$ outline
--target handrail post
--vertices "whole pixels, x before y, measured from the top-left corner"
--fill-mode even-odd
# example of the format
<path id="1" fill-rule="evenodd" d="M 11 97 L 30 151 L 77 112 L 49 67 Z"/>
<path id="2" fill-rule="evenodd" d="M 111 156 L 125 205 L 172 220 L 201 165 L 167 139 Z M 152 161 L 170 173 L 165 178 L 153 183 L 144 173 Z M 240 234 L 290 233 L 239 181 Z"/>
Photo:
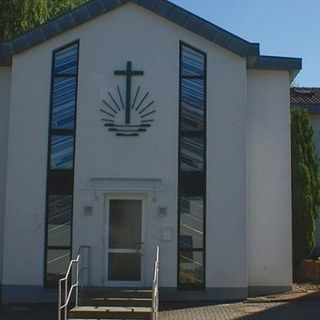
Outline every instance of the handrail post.
<path id="1" fill-rule="evenodd" d="M 85 246 L 80 246 L 76 259 L 72 259 L 69 264 L 65 277 L 59 280 L 59 286 L 58 309 L 58 320 L 67 320 L 68 312 L 68 305 L 70 300 L 73 293 L 73 289 L 75 289 L 75 306 L 78 307 L 79 299 L 79 284 L 81 265 L 80 267 L 81 251 Z M 75 284 L 73 280 L 72 282 L 73 277 L 74 267 L 74 263 L 76 266 Z M 64 290 L 64 298 L 62 298 L 63 294 L 62 282 L 65 285 Z M 70 290 L 68 290 L 68 284 L 70 278 L 71 282 Z"/>
<path id="2" fill-rule="evenodd" d="M 78 303 L 79 287 L 79 259 L 76 265 L 76 285 L 77 283 L 76 290 L 75 305 L 77 307 L 78 307 Z M 78 256 L 79 258 L 80 260 L 80 256 Z"/>
<path id="3" fill-rule="evenodd" d="M 158 320 L 158 316 L 159 298 L 159 246 L 157 246 L 156 253 L 156 257 L 154 265 L 154 274 L 152 284 L 152 320 Z"/>
<path id="4" fill-rule="evenodd" d="M 58 304 L 58 320 L 61 320 L 61 280 L 59 280 L 59 289 Z"/>
<path id="5" fill-rule="evenodd" d="M 68 279 L 67 279 L 64 281 L 65 285 L 65 294 L 64 299 L 64 303 L 65 305 L 66 301 L 68 294 Z M 64 308 L 64 320 L 67 320 L 67 308 Z"/>

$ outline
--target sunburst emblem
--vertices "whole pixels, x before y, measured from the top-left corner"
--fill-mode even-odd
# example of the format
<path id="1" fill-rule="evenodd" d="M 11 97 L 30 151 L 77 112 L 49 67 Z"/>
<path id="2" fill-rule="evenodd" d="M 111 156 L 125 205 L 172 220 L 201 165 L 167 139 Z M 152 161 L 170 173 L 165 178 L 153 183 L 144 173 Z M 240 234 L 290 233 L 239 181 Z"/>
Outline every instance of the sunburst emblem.
<path id="1" fill-rule="evenodd" d="M 127 70 L 115 71 L 114 74 L 118 76 L 126 76 L 126 89 L 125 100 L 118 85 L 117 87 L 117 94 L 112 94 L 109 90 L 105 99 L 102 100 L 104 108 L 99 110 L 104 114 L 103 122 L 105 127 L 108 127 L 109 131 L 116 133 L 117 136 L 138 136 L 141 132 L 146 132 L 148 127 L 150 127 L 152 122 L 154 121 L 153 116 L 156 110 L 152 108 L 155 101 L 150 99 L 150 95 L 149 92 L 142 92 L 140 85 L 135 92 L 133 100 L 131 92 L 132 86 L 132 76 L 144 76 L 144 71 L 136 71 L 132 70 L 132 63 L 130 60 L 127 64 Z"/>

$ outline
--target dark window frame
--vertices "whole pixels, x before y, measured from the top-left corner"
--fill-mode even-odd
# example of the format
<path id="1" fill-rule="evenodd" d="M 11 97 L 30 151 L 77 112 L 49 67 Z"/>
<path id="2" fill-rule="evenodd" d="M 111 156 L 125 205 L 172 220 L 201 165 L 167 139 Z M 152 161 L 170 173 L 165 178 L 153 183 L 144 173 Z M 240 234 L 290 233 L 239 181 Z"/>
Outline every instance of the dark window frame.
<path id="1" fill-rule="evenodd" d="M 178 216 L 177 249 L 177 288 L 180 290 L 205 290 L 206 286 L 206 210 L 206 190 L 207 144 L 207 54 L 204 52 L 180 40 L 179 47 L 179 115 L 178 160 Z M 180 196 L 203 196 L 203 248 L 180 248 Z M 204 79 L 204 98 L 203 131 L 181 130 L 182 116 L 182 79 Z M 181 137 L 202 137 L 204 141 L 203 161 L 204 161 L 202 174 L 199 172 L 196 179 L 199 180 L 199 188 L 195 190 L 188 186 L 188 183 L 184 183 L 188 188 L 183 189 L 181 185 L 183 179 L 185 182 L 186 172 L 181 171 Z M 201 285 L 185 284 L 180 283 L 180 252 L 203 252 L 202 276 L 203 282 Z M 186 47 L 204 56 L 204 75 L 200 76 L 182 75 L 182 62 L 183 48 Z"/>
<path id="2" fill-rule="evenodd" d="M 48 142 L 47 165 L 47 175 L 46 198 L 45 232 L 44 260 L 43 287 L 46 289 L 57 288 L 57 281 L 47 281 L 47 268 L 48 250 L 69 250 L 70 254 L 70 258 L 72 258 L 73 238 L 73 219 L 74 197 L 73 198 L 74 180 L 75 154 L 76 146 L 76 134 L 77 110 L 79 77 L 79 63 L 80 41 L 78 39 L 56 49 L 52 52 L 51 69 L 50 101 L 49 123 L 48 128 Z M 57 53 L 70 47 L 77 45 L 77 73 L 72 77 L 76 77 L 75 92 L 74 129 L 56 129 L 52 128 L 53 107 L 54 93 L 54 83 L 55 77 L 60 77 L 60 75 L 55 74 L 55 57 Z M 67 194 L 72 196 L 71 209 L 71 219 L 70 246 L 48 246 L 48 227 L 49 199 L 50 195 L 65 195 Z M 62 136 L 73 136 L 73 154 L 72 169 L 51 169 L 51 147 L 52 137 L 57 135 Z"/>

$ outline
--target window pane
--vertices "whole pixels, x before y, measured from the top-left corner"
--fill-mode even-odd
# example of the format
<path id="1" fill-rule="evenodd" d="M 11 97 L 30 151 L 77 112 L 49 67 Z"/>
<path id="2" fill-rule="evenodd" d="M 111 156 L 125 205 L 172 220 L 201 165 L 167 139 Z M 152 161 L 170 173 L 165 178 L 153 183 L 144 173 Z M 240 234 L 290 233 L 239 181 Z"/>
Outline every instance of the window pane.
<path id="1" fill-rule="evenodd" d="M 118 248 L 133 249 L 140 248 L 141 244 L 141 234 L 142 212 L 142 200 L 110 200 L 110 208 L 109 235 L 109 248 Z"/>
<path id="2" fill-rule="evenodd" d="M 196 252 L 181 252 L 179 258 L 179 285 L 201 286 L 203 283 L 203 252 Z"/>
<path id="3" fill-rule="evenodd" d="M 205 98 L 204 93 L 204 80 L 192 79 L 182 79 L 181 98 L 181 130 L 193 130 L 200 131 L 204 130 L 204 120 L 205 116 L 204 111 Z"/>
<path id="4" fill-rule="evenodd" d="M 204 236 L 203 232 L 204 224 L 203 218 L 204 214 L 203 209 L 203 197 L 180 197 L 180 231 L 179 244 L 180 248 L 193 248 L 203 249 L 203 240 Z"/>
<path id="5" fill-rule="evenodd" d="M 129 281 L 140 281 L 141 275 L 141 255 L 136 253 L 110 253 L 108 256 L 108 280 Z"/>
<path id="6" fill-rule="evenodd" d="M 195 137 L 191 138 L 185 137 L 181 137 L 181 165 L 180 169 L 183 171 L 203 171 L 204 167 L 204 139 L 200 137 Z"/>
<path id="7" fill-rule="evenodd" d="M 76 75 L 77 73 L 78 48 L 78 44 L 73 44 L 75 45 L 70 46 L 55 53 L 54 66 L 54 74 L 57 75 Z"/>
<path id="8" fill-rule="evenodd" d="M 48 220 L 48 246 L 71 246 L 71 227 L 72 205 L 72 195 L 49 195 Z"/>
<path id="9" fill-rule="evenodd" d="M 56 281 L 65 276 L 68 266 L 70 262 L 70 250 L 52 249 L 48 249 L 47 252 L 47 269 L 46 280 L 52 282 L 52 281 Z"/>
<path id="10" fill-rule="evenodd" d="M 74 129 L 75 112 L 76 92 L 76 86 L 77 86 L 75 77 L 56 77 L 54 80 L 53 96 L 52 115 L 52 128 L 57 129 Z"/>
<path id="11" fill-rule="evenodd" d="M 73 148 L 74 140 L 72 136 L 52 136 L 51 141 L 51 169 L 72 169 L 73 167 Z"/>
<path id="12" fill-rule="evenodd" d="M 186 46 L 183 46 L 182 57 L 182 76 L 204 76 L 204 72 L 205 60 L 204 55 Z"/>

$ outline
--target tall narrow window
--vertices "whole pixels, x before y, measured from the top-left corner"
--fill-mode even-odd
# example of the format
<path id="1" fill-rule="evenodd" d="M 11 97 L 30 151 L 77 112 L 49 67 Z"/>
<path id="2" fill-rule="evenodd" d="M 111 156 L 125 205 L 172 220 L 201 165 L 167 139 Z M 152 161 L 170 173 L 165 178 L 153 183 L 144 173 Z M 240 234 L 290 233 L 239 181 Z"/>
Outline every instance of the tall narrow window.
<path id="1" fill-rule="evenodd" d="M 199 51 L 181 43 L 180 46 L 180 101 L 179 134 L 179 166 L 178 189 L 179 198 L 178 201 L 178 287 L 181 289 L 201 289 L 205 288 L 205 213 L 206 191 L 206 55 Z"/>
<path id="2" fill-rule="evenodd" d="M 65 273 L 71 258 L 72 250 L 72 223 L 73 201 L 74 158 L 76 127 L 77 84 L 78 82 L 78 58 L 79 44 L 76 42 L 53 52 L 51 95 L 49 129 L 48 160 L 47 187 L 46 234 L 45 263 L 45 287 L 53 287 L 57 286 L 57 281 Z"/>

